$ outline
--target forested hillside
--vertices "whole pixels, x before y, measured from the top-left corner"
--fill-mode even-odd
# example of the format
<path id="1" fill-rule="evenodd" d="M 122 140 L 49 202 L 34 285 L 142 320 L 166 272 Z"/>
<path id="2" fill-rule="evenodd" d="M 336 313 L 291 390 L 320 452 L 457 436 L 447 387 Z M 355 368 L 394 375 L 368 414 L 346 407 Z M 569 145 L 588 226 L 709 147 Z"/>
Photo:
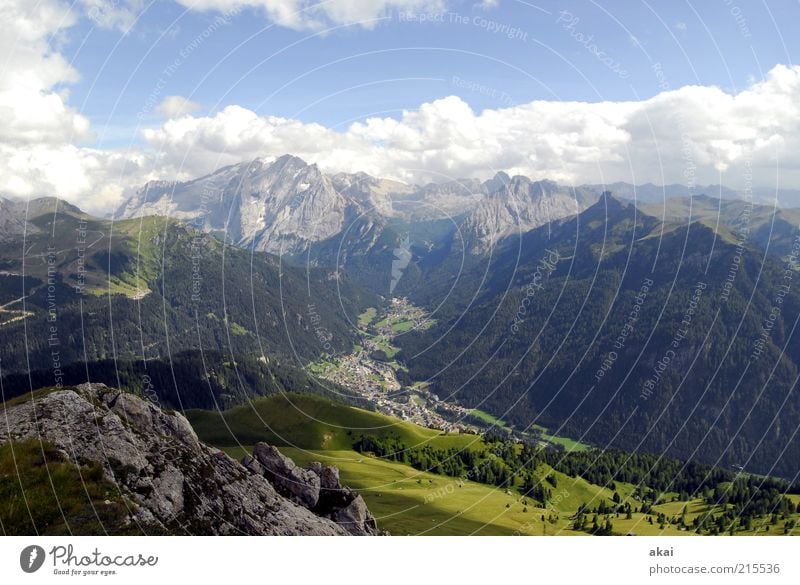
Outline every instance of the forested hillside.
<path id="1" fill-rule="evenodd" d="M 491 255 L 462 273 L 450 288 L 427 287 L 417 298 L 433 310 L 441 299 L 446 300 L 434 314 L 437 326 L 397 338 L 412 379 L 430 381 L 437 395 L 492 412 L 522 429 L 538 423 L 596 445 L 659 452 L 791 477 L 800 469 L 800 441 L 797 435 L 800 399 L 796 389 L 800 349 L 796 327 L 800 312 L 799 239 L 789 255 L 777 259 L 701 222 L 666 224 L 608 196 L 575 219 L 540 228 L 506 242 Z M 434 285 L 444 282 L 443 273 L 452 271 L 453 256 L 428 270 L 426 281 Z"/>

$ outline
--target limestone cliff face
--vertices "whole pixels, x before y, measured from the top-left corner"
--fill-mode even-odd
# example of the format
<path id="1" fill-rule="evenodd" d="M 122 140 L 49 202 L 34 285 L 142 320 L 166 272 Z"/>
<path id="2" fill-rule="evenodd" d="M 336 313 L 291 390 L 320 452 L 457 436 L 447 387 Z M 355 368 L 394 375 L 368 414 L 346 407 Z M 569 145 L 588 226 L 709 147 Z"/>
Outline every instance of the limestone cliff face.
<path id="1" fill-rule="evenodd" d="M 143 398 L 98 384 L 85 384 L 44 394 L 24 403 L 6 407 L 0 430 L 0 442 L 40 439 L 56 446 L 68 460 L 80 464 L 90 461 L 101 464 L 106 478 L 118 486 L 128 513 L 127 522 L 143 528 L 166 533 L 225 535 L 377 535 L 376 523 L 360 496 L 340 486 L 336 469 L 316 464 L 309 470 L 301 470 L 271 446 L 258 444 L 244 466 L 223 453 L 200 442 L 187 420 L 179 413 L 167 413 Z M 297 477 L 306 483 L 302 486 L 296 483 Z"/>
<path id="2" fill-rule="evenodd" d="M 487 190 L 494 189 L 465 219 L 461 226 L 465 238 L 471 245 L 474 252 L 482 252 L 489 248 L 502 238 L 515 234 L 521 234 L 553 221 L 574 216 L 596 201 L 597 195 L 586 189 L 564 187 L 549 181 L 532 181 L 526 177 L 516 176 L 512 178 L 502 177 L 498 174 L 492 181 L 492 187 L 487 186 Z"/>
<path id="3" fill-rule="evenodd" d="M 510 177 L 502 171 L 486 182 L 471 178 L 422 185 L 408 185 L 397 181 L 373 177 L 365 173 L 339 173 L 330 176 L 295 156 L 285 155 L 273 161 L 262 159 L 222 168 L 210 174 L 188 182 L 152 181 L 117 209 L 116 218 L 132 218 L 147 215 L 167 215 L 190 223 L 200 229 L 224 235 L 228 242 L 254 249 L 289 256 L 305 252 L 315 244 L 353 231 L 357 218 L 376 223 L 445 220 L 455 223 L 464 219 L 461 229 L 470 247 L 479 250 L 510 234 L 524 232 L 554 220 L 572 216 L 595 201 L 598 195 L 593 189 L 561 186 L 549 181 L 535 181 L 523 176 Z"/>
<path id="4" fill-rule="evenodd" d="M 143 187 L 116 212 L 118 218 L 129 218 L 150 215 L 165 215 L 188 222 L 197 228 L 224 235 L 225 239 L 235 244 L 276 254 L 292 254 L 306 249 L 310 244 L 328 239 L 342 231 L 348 216 L 360 214 L 357 202 L 347 199 L 335 189 L 330 178 L 322 173 L 316 165 L 309 165 L 297 157 L 286 155 L 270 163 L 260 159 L 223 168 L 211 174 L 189 182 L 152 181 Z"/>

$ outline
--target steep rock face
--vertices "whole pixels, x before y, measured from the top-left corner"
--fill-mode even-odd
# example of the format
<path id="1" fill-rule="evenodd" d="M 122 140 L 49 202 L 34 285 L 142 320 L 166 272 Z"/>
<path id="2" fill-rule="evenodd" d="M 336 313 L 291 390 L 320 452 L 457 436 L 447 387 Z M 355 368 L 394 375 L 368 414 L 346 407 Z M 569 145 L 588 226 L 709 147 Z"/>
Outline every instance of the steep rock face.
<path id="1" fill-rule="evenodd" d="M 303 250 L 308 243 L 324 240 L 340 232 L 347 212 L 347 202 L 333 187 L 329 178 L 322 174 L 316 165 L 306 165 L 301 159 L 294 157 L 282 157 L 271 164 L 255 161 L 249 165 L 246 171 L 229 183 L 222 198 L 238 206 L 230 211 L 229 231 L 233 240 L 252 246 L 256 249 L 276 253 L 291 253 Z"/>
<path id="2" fill-rule="evenodd" d="M 322 535 L 375 534 L 374 521 L 365 509 L 355 514 L 350 503 L 328 511 L 328 517 L 323 517 L 283 496 L 262 473 L 255 473 L 223 453 L 200 442 L 187 420 L 181 414 L 165 412 L 153 404 L 136 396 L 97 384 L 85 384 L 74 388 L 52 391 L 21 404 L 8 406 L 3 414 L 7 422 L 0 426 L 0 443 L 12 440 L 40 439 L 55 445 L 67 459 L 78 464 L 89 461 L 101 464 L 106 478 L 118 486 L 129 512 L 127 521 L 143 528 L 174 533 L 226 535 Z M 305 472 L 316 477 L 318 487 L 322 480 L 311 471 Z"/>
<path id="3" fill-rule="evenodd" d="M 207 176 L 188 182 L 175 182 L 157 181 L 149 183 L 121 207 L 115 214 L 117 218 L 130 218 L 145 215 L 166 215 L 189 222 L 196 228 L 224 234 L 227 239 L 235 244 L 273 253 L 291 254 L 304 250 L 311 243 L 324 240 L 342 231 L 346 216 L 351 210 L 352 204 L 334 188 L 332 181 L 314 165 L 308 165 L 299 158 L 287 155 L 270 162 L 260 159 L 223 168 Z"/>
<path id="4" fill-rule="evenodd" d="M 526 177 L 516 176 L 510 179 L 505 174 L 497 174 L 495 178 L 484 183 L 485 189 L 492 192 L 466 217 L 462 224 L 462 230 L 473 251 L 480 252 L 494 245 L 499 239 L 517 233 L 524 233 L 555 220 L 574 216 L 596 200 L 597 196 L 588 190 L 563 187 L 550 181 L 532 181 Z"/>
<path id="5" fill-rule="evenodd" d="M 392 217 L 398 214 L 394 207 L 394 200 L 406 196 L 415 192 L 414 187 L 397 181 L 377 178 L 362 172 L 356 173 L 339 173 L 332 176 L 331 180 L 334 188 L 349 200 L 360 203 L 364 211 L 373 210 L 383 217 Z"/>
<path id="6" fill-rule="evenodd" d="M 477 179 L 460 179 L 437 183 L 430 183 L 419 187 L 404 196 L 394 196 L 394 209 L 409 220 L 424 220 L 457 218 L 476 208 L 486 195 L 485 186 Z"/>
<path id="7" fill-rule="evenodd" d="M 374 177 L 362 172 L 328 175 L 297 157 L 286 155 L 272 161 L 261 159 L 222 168 L 209 175 L 187 182 L 154 181 L 149 183 L 117 210 L 116 218 L 131 218 L 146 215 L 167 215 L 193 224 L 196 228 L 225 235 L 226 239 L 234 244 L 278 254 L 295 255 L 307 251 L 316 244 L 343 238 L 349 241 L 363 223 L 385 225 L 387 220 L 428 221 L 466 217 L 467 236 L 476 238 L 479 246 L 488 246 L 509 233 L 529 230 L 549 221 L 574 215 L 598 195 L 590 189 L 561 187 L 549 181 L 535 182 L 521 175 L 511 178 L 501 171 L 485 183 L 473 177 L 423 185 L 409 185 L 398 181 Z"/>
<path id="8" fill-rule="evenodd" d="M 5 241 L 19 236 L 23 234 L 28 230 L 38 232 L 37 228 L 24 220 L 24 217 L 20 217 L 19 208 L 19 203 L 4 198 L 0 198 L 0 241 Z"/>
<path id="9" fill-rule="evenodd" d="M 284 456 L 273 446 L 263 443 L 259 443 L 254 446 L 252 457 L 246 457 L 243 461 L 243 465 L 255 473 L 265 476 L 281 494 L 295 502 L 307 508 L 312 508 L 316 506 L 319 500 L 321 483 L 319 475 L 309 470 L 305 470 L 299 467 L 290 459 Z"/>

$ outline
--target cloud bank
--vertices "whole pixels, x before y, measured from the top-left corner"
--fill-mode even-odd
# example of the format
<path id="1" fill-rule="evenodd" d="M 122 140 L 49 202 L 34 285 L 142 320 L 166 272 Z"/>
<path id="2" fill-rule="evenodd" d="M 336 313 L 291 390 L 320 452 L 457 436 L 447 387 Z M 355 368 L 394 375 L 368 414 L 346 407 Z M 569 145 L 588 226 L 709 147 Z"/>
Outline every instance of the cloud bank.
<path id="1" fill-rule="evenodd" d="M 143 137 L 158 153 L 163 165 L 191 176 L 206 172 L 217 166 L 248 159 L 293 153 L 332 171 L 358 171 L 413 182 L 439 181 L 451 177 L 486 177 L 500 170 L 568 183 L 609 182 L 712 184 L 722 181 L 735 187 L 747 181 L 763 185 L 774 184 L 777 170 L 783 186 L 798 186 L 800 175 L 800 67 L 774 66 L 765 79 L 734 95 L 715 87 L 689 86 L 661 93 L 644 101 L 582 103 L 578 102 L 537 101 L 512 107 L 476 112 L 460 98 L 451 95 L 402 113 L 398 118 L 368 118 L 340 132 L 316 124 L 258 114 L 238 106 L 229 106 L 213 116 L 172 119 L 158 128 L 144 130 Z"/>
<path id="2" fill-rule="evenodd" d="M 430 13 L 444 10 L 447 3 L 443 0 L 298 0 L 175 0 L 180 4 L 192 10 L 226 12 L 249 8 L 264 14 L 267 19 L 282 26 L 298 30 L 321 30 L 328 27 L 347 24 L 359 23 L 366 28 L 373 28 L 376 24 L 376 20 L 386 17 L 394 11 L 421 12 Z"/>

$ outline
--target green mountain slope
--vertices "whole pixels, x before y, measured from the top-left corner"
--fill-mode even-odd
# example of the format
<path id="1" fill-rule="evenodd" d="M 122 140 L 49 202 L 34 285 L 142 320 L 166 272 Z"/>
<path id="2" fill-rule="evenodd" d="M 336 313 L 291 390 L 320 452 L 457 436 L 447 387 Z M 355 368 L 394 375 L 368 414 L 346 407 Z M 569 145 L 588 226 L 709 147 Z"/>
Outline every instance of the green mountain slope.
<path id="1" fill-rule="evenodd" d="M 431 286 L 416 300 L 435 310 L 436 326 L 397 338 L 410 379 L 429 380 L 436 394 L 485 410 L 523 429 L 541 423 L 554 431 L 592 444 L 669 454 L 794 478 L 800 469 L 800 442 L 795 421 L 800 417 L 800 395 L 795 391 L 800 353 L 796 324 L 800 313 L 800 275 L 795 262 L 766 255 L 757 248 L 740 245 L 702 222 L 667 224 L 609 196 L 574 219 L 547 226 L 508 241 L 459 275 L 455 293 L 443 285 L 457 255 L 429 269 Z"/>
<path id="2" fill-rule="evenodd" d="M 33 207 L 39 214 L 26 218 L 37 230 L 0 245 L 0 263 L 5 269 L 1 290 L 5 304 L 0 311 L 0 354 L 4 375 L 32 371 L 38 383 L 55 384 L 71 364 L 87 364 L 90 372 L 107 372 L 108 365 L 94 366 L 97 361 L 139 363 L 139 378 L 147 376 L 147 362 L 171 366 L 183 360 L 175 356 L 191 354 L 196 375 L 167 379 L 155 390 L 165 396 L 179 392 L 181 385 L 202 380 L 215 365 L 225 361 L 235 364 L 248 358 L 266 363 L 277 357 L 284 368 L 301 366 L 326 355 L 349 351 L 358 336 L 352 323 L 374 299 L 331 270 L 285 266 L 275 257 L 224 245 L 221 241 L 166 218 L 152 217 L 113 222 L 91 217 L 53 200 L 45 200 Z M 233 395 L 262 394 L 239 378 L 226 392 Z M 204 366 L 203 351 L 229 357 L 224 360 L 212 359 Z M 190 401 L 183 406 L 211 406 L 208 395 L 204 401 Z M 7 395 L 18 388 L 9 386 Z"/>
<path id="3" fill-rule="evenodd" d="M 351 449 L 360 437 L 365 436 L 396 438 L 410 447 L 434 446 L 438 448 L 467 448 L 474 444 L 483 445 L 481 438 L 473 435 L 453 435 L 415 425 L 382 414 L 348 406 L 337 400 L 310 395 L 284 394 L 252 401 L 223 412 L 215 412 L 204 410 L 190 410 L 185 413 L 201 439 L 211 444 L 228 447 L 253 444 L 262 441 L 279 446 L 294 447 L 313 450 L 334 450 Z"/>
<path id="4" fill-rule="evenodd" d="M 786 482 L 734 473 L 718 468 L 648 455 L 633 455 L 616 451 L 563 452 L 550 448 L 477 435 L 447 435 L 378 414 L 352 408 L 337 401 L 314 396 L 285 395 L 266 398 L 222 412 L 190 411 L 187 415 L 201 439 L 237 457 L 245 456 L 254 442 L 269 441 L 303 467 L 317 461 L 338 467 L 344 484 L 359 490 L 382 528 L 394 534 L 481 535 L 555 535 L 604 534 L 677 535 L 732 533 L 739 534 L 788 534 L 797 532 L 797 496 Z"/>

